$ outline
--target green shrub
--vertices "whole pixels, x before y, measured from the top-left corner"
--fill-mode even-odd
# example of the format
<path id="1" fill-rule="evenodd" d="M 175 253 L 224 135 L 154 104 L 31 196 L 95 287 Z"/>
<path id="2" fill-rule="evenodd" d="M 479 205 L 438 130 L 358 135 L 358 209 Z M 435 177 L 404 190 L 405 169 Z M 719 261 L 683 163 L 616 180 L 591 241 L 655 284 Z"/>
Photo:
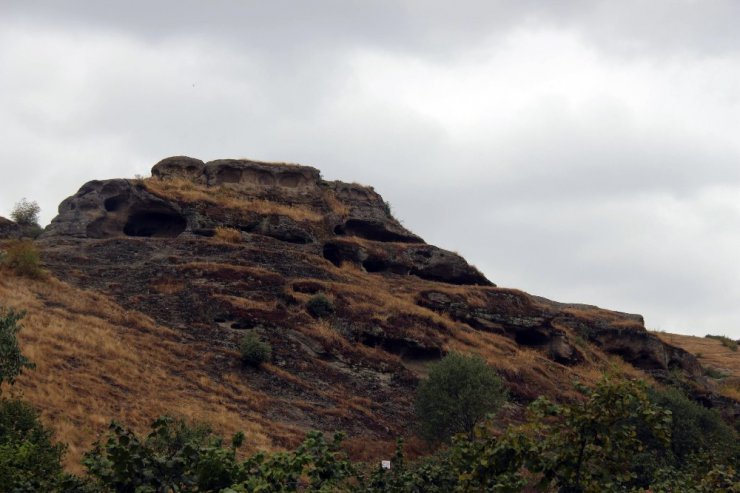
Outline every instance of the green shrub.
<path id="1" fill-rule="evenodd" d="M 488 367 L 483 359 L 477 356 L 470 356 L 452 353 L 433 365 L 428 378 L 420 383 L 416 394 L 415 409 L 421 436 L 431 442 L 446 441 L 458 433 L 471 433 L 477 422 L 487 414 L 497 411 L 506 399 L 506 392 L 501 379 L 493 368 Z"/>
<path id="2" fill-rule="evenodd" d="M 307 310 L 314 318 L 323 318 L 334 313 L 334 307 L 331 301 L 322 293 L 318 293 L 311 298 L 307 303 Z"/>
<path id="3" fill-rule="evenodd" d="M 36 201 L 29 201 L 23 197 L 19 202 L 16 203 L 10 214 L 12 220 L 21 225 L 29 226 L 38 224 L 40 208 Z"/>
<path id="4" fill-rule="evenodd" d="M 719 369 L 709 366 L 705 366 L 707 367 L 703 367 L 704 373 L 708 377 L 719 380 L 727 377 L 728 375 Z"/>
<path id="5" fill-rule="evenodd" d="M 52 432 L 41 424 L 36 411 L 30 405 L 18 400 L 1 399 L 0 404 L 0 491 L 17 492 L 58 491 L 59 485 L 64 478 L 61 461 L 65 450 L 64 445 L 52 443 Z"/>
<path id="6" fill-rule="evenodd" d="M 41 278 L 44 274 L 40 264 L 40 256 L 38 250 L 32 241 L 26 240 L 14 242 L 9 246 L 2 257 L 2 263 L 6 266 L 14 271 L 17 275 L 35 278 Z"/>
<path id="7" fill-rule="evenodd" d="M 254 367 L 258 367 L 263 363 L 270 361 L 272 356 L 272 349 L 269 343 L 262 341 L 254 331 L 249 331 L 244 335 L 240 341 L 240 349 L 241 359 L 244 364 Z"/>
<path id="8" fill-rule="evenodd" d="M 705 338 L 714 339 L 720 341 L 722 345 L 734 351 L 738 351 L 738 342 L 726 336 L 722 335 L 706 335 Z"/>
<path id="9" fill-rule="evenodd" d="M 11 309 L 0 308 L 0 385 L 6 382 L 12 385 L 16 377 L 21 374 L 24 368 L 32 368 L 34 365 L 21 353 L 17 338 L 17 334 L 22 328 L 18 321 L 26 314 L 23 312 L 18 312 Z"/>
<path id="10" fill-rule="evenodd" d="M 676 466 L 681 466 L 692 456 L 707 452 L 713 455 L 719 462 L 726 461 L 740 454 L 740 444 L 736 432 L 724 421 L 716 410 L 708 409 L 690 399 L 678 389 L 670 388 L 663 390 L 651 390 L 650 399 L 663 409 L 671 410 L 672 418 L 670 449 L 677 462 Z"/>

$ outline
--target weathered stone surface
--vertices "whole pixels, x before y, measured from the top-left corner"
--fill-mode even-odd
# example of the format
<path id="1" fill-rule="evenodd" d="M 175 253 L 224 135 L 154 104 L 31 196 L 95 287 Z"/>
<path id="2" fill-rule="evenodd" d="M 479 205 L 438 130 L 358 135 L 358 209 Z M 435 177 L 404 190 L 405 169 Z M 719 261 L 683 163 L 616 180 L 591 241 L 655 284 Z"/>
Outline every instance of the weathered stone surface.
<path id="1" fill-rule="evenodd" d="M 205 176 L 205 163 L 201 160 L 185 156 L 175 156 L 166 158 L 155 164 L 151 171 L 153 177 L 164 179 L 181 178 L 198 183 L 205 184 L 207 180 Z"/>
<path id="2" fill-rule="evenodd" d="M 206 181 L 209 186 L 227 185 L 244 189 L 276 187 L 284 192 L 289 191 L 307 192 L 317 190 L 321 179 L 319 171 L 312 167 L 280 163 L 267 163 L 247 160 L 227 159 L 221 159 L 206 163 L 205 168 Z"/>
<path id="3" fill-rule="evenodd" d="M 425 243 L 422 239 L 405 228 L 391 215 L 389 206 L 377 192 L 371 187 L 367 187 L 335 181 L 328 184 L 334 192 L 336 197 L 349 207 L 349 215 L 343 223 L 336 226 L 334 232 L 339 235 L 355 236 L 375 241 L 388 242 Z"/>
<path id="4" fill-rule="evenodd" d="M 0 239 L 14 239 L 19 238 L 22 234 L 22 230 L 21 226 L 14 222 L 10 220 L 0 216 Z"/>
<path id="5" fill-rule="evenodd" d="M 73 196 L 60 203 L 58 216 L 54 218 L 42 237 L 67 236 L 82 238 L 107 238 L 121 236 L 160 237 L 175 237 L 185 231 L 188 225 L 178 205 L 164 200 L 149 193 L 141 186 L 124 179 L 93 181 L 87 183 Z"/>
<path id="6" fill-rule="evenodd" d="M 458 255 L 431 245 L 421 244 L 410 245 L 391 243 L 358 243 L 348 239 L 339 238 L 326 243 L 323 248 L 323 256 L 339 267 L 344 261 L 356 264 L 368 272 L 386 272 L 404 275 L 413 275 L 427 280 L 443 282 L 452 284 L 493 286 L 493 284 L 481 273 Z"/>

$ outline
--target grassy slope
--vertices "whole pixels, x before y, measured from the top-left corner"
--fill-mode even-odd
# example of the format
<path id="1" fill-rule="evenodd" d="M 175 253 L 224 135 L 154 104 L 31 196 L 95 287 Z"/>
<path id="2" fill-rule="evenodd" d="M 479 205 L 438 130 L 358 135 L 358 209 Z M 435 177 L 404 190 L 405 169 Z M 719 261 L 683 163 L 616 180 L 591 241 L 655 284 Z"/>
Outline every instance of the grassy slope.
<path id="1" fill-rule="evenodd" d="M 722 394 L 740 401 L 740 351 L 734 351 L 723 345 L 719 340 L 699 337 L 658 332 L 657 335 L 666 342 L 682 348 L 697 356 L 703 367 L 713 369 L 727 376 L 715 380 L 717 391 Z"/>
<path id="2" fill-rule="evenodd" d="M 42 411 L 43 419 L 56 430 L 58 439 L 69 444 L 68 465 L 78 471 L 81 454 L 106 427 L 111 419 L 117 419 L 144 432 L 151 420 L 162 414 L 171 413 L 212 423 L 219 433 L 228 434 L 241 430 L 247 431 L 250 448 L 274 448 L 270 436 L 291 434 L 299 431 L 265 422 L 260 412 L 267 397 L 254 392 L 239 375 L 228 375 L 219 383 L 212 381 L 200 367 L 208 362 L 208 355 L 183 351 L 176 332 L 157 325 L 138 312 L 127 312 L 103 296 L 74 288 L 53 278 L 39 281 L 15 277 L 3 271 L 0 280 L 0 303 L 4 306 L 27 310 L 19 338 L 24 352 L 36 365 L 35 370 L 25 371 L 11 392 L 18 393 Z"/>

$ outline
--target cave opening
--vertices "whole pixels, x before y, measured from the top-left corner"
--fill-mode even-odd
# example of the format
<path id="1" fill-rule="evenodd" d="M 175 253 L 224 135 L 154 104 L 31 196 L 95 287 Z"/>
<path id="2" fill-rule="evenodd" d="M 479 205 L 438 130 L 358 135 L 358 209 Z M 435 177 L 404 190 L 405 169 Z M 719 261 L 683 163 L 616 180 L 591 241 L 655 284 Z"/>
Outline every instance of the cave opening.
<path id="1" fill-rule="evenodd" d="M 333 264 L 338 267 L 340 267 L 342 263 L 342 256 L 339 248 L 337 245 L 329 243 L 324 245 L 323 250 L 323 257 L 328 260 Z"/>
<path id="2" fill-rule="evenodd" d="M 123 231 L 127 236 L 144 237 L 176 237 L 186 229 L 187 223 L 184 217 L 173 211 L 140 211 L 130 215 L 127 222 L 124 227 Z"/>
<path id="3" fill-rule="evenodd" d="M 524 346 L 533 347 L 541 346 L 547 344 L 551 339 L 551 335 L 541 329 L 535 328 L 529 328 L 525 329 L 520 329 L 515 332 L 515 341 L 519 344 Z"/>
<path id="4" fill-rule="evenodd" d="M 383 260 L 369 258 L 362 262 L 362 265 L 365 270 L 370 273 L 375 272 L 382 272 L 388 270 L 388 266 L 386 262 L 382 261 Z"/>

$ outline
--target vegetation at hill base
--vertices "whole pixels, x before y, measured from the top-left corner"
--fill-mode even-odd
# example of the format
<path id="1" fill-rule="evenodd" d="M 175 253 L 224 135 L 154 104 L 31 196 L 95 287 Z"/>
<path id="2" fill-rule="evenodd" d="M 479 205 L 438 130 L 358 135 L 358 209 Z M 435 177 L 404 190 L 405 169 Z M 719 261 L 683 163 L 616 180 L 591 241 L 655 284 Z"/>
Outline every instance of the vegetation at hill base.
<path id="1" fill-rule="evenodd" d="M 492 415 L 476 423 L 472 433 L 460 433 L 430 456 L 407 462 L 400 439 L 390 469 L 350 461 L 343 449 L 341 432 L 329 440 L 320 432 L 310 432 L 302 444 L 293 450 L 273 453 L 258 452 L 241 460 L 237 452 L 247 438 L 237 432 L 228 443 L 213 433 L 207 424 L 192 424 L 165 416 L 153 422 L 150 433 L 143 438 L 118 422 L 112 422 L 105 438 L 98 440 L 84 456 L 85 476 L 72 476 L 61 467 L 65 446 L 53 443 L 51 431 L 42 425 L 35 410 L 20 400 L 3 398 L 0 407 L 0 490 L 16 492 L 45 491 L 76 492 L 220 492 L 224 493 L 289 492 L 468 492 L 487 491 L 518 492 L 530 487 L 540 491 L 577 492 L 735 492 L 740 491 L 740 476 L 736 468 L 740 455 L 736 433 L 715 413 L 701 407 L 674 389 L 663 390 L 649 389 L 645 383 L 608 374 L 593 388 L 575 384 L 582 398 L 566 403 L 556 403 L 541 397 L 529 405 L 524 422 L 502 428 Z M 503 400 L 500 382 L 489 374 L 481 360 L 453 353 L 435 367 L 418 391 L 421 399 L 441 376 L 476 395 L 491 384 L 498 404 Z M 22 314 L 6 309 L 2 318 L 3 338 L 3 380 L 10 384 L 28 362 L 13 343 Z M 442 406 L 440 412 L 456 413 Z"/>

